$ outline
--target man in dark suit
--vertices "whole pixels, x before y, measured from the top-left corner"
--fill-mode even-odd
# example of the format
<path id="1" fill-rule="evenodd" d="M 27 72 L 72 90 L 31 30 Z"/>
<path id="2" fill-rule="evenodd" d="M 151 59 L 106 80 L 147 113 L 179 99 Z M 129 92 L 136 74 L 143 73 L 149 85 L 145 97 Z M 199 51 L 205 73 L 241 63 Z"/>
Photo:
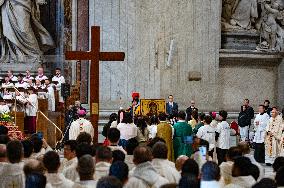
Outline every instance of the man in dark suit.
<path id="1" fill-rule="evenodd" d="M 186 110 L 187 117 L 187 121 L 190 121 L 191 119 L 191 115 L 193 111 L 197 111 L 198 113 L 198 110 L 195 106 L 195 101 L 193 100 L 191 100 L 191 104 Z"/>
<path id="2" fill-rule="evenodd" d="M 166 103 L 166 114 L 170 116 L 178 113 L 178 104 L 172 100 L 174 100 L 174 99 L 173 95 L 169 95 L 168 98 L 169 102 Z"/>

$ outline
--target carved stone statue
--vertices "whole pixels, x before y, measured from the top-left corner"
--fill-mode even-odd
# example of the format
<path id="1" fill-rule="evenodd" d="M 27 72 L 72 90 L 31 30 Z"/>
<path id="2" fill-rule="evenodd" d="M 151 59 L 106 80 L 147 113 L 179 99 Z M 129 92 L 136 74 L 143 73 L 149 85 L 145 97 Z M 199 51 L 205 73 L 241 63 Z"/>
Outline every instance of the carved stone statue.
<path id="1" fill-rule="evenodd" d="M 229 23 L 231 19 L 232 15 L 235 10 L 234 11 L 236 0 L 222 0 L 222 21 L 225 22 Z"/>
<path id="2" fill-rule="evenodd" d="M 248 30 L 252 29 L 252 25 L 255 21 L 258 16 L 257 4 L 257 0 L 223 0 L 222 3 L 222 29 L 225 30 Z"/>
<path id="3" fill-rule="evenodd" d="M 274 50 L 281 51 L 283 50 L 283 40 L 284 36 L 283 33 L 283 29 L 280 24 L 283 23 L 284 18 L 283 11 L 284 10 L 280 11 L 281 7 L 280 6 L 276 1 L 272 2 L 269 0 L 264 0 L 261 4 L 262 14 L 261 12 L 261 17 L 257 25 L 257 27 L 260 32 L 261 37 L 265 40 L 261 42 L 261 43 L 259 47 L 261 49 L 266 49 L 274 51 Z"/>
<path id="4" fill-rule="evenodd" d="M 232 25 L 236 25 L 244 29 L 251 29 L 251 23 L 254 22 L 256 21 L 254 20 L 258 17 L 257 4 L 257 0 L 237 0 L 235 3 L 235 7 L 234 12 L 232 15 L 232 19 L 230 20 L 230 24 Z"/>
<path id="5" fill-rule="evenodd" d="M 1 11 L 0 20 L 0 39 L 1 53 L 0 62 L 23 62 L 27 63 L 33 61 L 39 60 L 39 59 L 43 52 L 50 49 L 54 44 L 52 38 L 46 29 L 41 25 L 39 15 L 39 4 L 44 3 L 44 0 L 0 0 Z"/>

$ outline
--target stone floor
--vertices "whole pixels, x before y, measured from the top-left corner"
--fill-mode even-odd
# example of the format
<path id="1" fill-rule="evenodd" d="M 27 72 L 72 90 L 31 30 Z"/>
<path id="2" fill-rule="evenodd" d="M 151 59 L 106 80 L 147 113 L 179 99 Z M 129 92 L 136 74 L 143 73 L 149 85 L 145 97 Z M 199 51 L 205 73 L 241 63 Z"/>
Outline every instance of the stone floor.
<path id="1" fill-rule="evenodd" d="M 264 163 L 263 166 L 265 171 L 265 175 L 263 176 L 267 177 L 271 177 L 270 176 L 273 172 L 273 170 L 271 166 L 266 166 Z"/>

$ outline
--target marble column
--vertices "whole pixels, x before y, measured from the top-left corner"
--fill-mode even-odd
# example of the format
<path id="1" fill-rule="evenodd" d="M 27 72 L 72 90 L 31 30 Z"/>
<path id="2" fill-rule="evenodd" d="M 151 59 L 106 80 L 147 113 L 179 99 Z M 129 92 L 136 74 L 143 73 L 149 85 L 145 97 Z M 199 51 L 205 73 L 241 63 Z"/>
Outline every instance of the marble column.
<path id="1" fill-rule="evenodd" d="M 79 0 L 81 1 L 77 1 L 77 50 L 88 51 L 89 49 L 89 0 Z M 81 67 L 81 90 L 80 99 L 82 103 L 88 103 L 88 82 L 89 68 L 89 64 L 86 62 L 82 62 Z"/>

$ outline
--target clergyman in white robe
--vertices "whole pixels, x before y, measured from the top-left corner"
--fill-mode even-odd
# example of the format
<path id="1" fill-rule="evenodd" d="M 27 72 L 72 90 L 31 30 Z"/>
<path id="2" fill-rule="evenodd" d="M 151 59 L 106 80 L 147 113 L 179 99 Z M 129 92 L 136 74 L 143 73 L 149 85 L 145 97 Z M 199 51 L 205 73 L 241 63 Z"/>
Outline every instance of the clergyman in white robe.
<path id="1" fill-rule="evenodd" d="M 78 136 L 81 132 L 85 132 L 90 134 L 93 139 L 94 135 L 94 129 L 90 121 L 87 120 L 81 117 L 80 118 L 73 122 L 71 124 L 69 132 L 69 139 L 72 140 L 76 140 Z"/>
<path id="2" fill-rule="evenodd" d="M 267 125 L 266 130 L 265 147 L 265 163 L 268 163 L 273 164 L 276 157 L 278 157 L 280 153 L 280 146 L 282 134 L 283 127 L 282 126 L 282 117 L 279 115 L 278 114 L 275 118 L 271 117 Z M 269 132 L 272 135 L 268 135 Z"/>
<path id="3" fill-rule="evenodd" d="M 45 174 L 45 175 L 47 179 L 47 183 L 46 187 L 49 186 L 51 186 L 53 188 L 71 188 L 74 184 L 75 183 L 70 180 L 66 178 L 65 177 L 63 174 L 59 173 L 49 173 Z"/>
<path id="4" fill-rule="evenodd" d="M 154 158 L 151 163 L 152 163 L 153 166 L 162 177 L 166 178 L 169 182 L 170 183 L 176 183 L 178 184 L 181 177 L 180 173 L 176 170 L 175 165 L 174 163 L 166 159 L 162 159 Z"/>
<path id="5" fill-rule="evenodd" d="M 6 188 L 15 187 L 20 188 L 25 187 L 25 179 L 23 169 L 23 163 L 16 163 L 10 164 L 12 163 L 8 163 L 4 165 L 3 168 L 0 168 L 0 188 Z"/>

